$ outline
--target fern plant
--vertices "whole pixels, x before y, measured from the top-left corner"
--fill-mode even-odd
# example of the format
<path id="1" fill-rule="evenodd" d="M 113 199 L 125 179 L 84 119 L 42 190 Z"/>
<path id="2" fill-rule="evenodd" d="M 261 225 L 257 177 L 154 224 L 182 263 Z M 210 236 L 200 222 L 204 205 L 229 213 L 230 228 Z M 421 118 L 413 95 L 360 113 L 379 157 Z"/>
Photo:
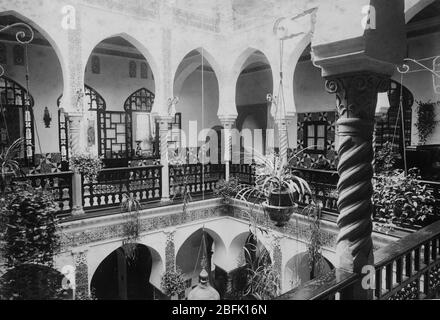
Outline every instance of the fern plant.
<path id="1" fill-rule="evenodd" d="M 141 226 L 140 222 L 139 211 L 141 207 L 140 202 L 131 194 L 124 194 L 123 199 L 121 203 L 121 209 L 125 212 L 125 216 L 126 220 L 123 226 L 124 239 L 123 240 L 123 247 L 124 253 L 129 263 L 135 260 L 136 256 L 136 250 L 139 239 Z"/>
<path id="2" fill-rule="evenodd" d="M 24 138 L 20 138 L 15 140 L 11 145 L 0 153 L 0 162 L 1 170 L 0 185 L 0 189 L 3 199 L 8 186 L 11 181 L 11 178 L 16 177 L 23 174 L 22 173 L 19 162 L 18 163 L 17 159 L 19 155 L 22 150 L 24 142 Z"/>
<path id="3" fill-rule="evenodd" d="M 258 247 L 256 237 L 255 239 L 255 243 L 248 242 L 244 248 L 247 265 L 246 269 L 247 273 L 247 284 L 244 294 L 258 300 L 269 300 L 274 299 L 278 295 L 280 287 L 280 277 L 278 272 L 274 268 L 271 263 L 269 254 L 266 250 L 262 250 Z M 251 237 L 255 235 L 252 234 Z"/>

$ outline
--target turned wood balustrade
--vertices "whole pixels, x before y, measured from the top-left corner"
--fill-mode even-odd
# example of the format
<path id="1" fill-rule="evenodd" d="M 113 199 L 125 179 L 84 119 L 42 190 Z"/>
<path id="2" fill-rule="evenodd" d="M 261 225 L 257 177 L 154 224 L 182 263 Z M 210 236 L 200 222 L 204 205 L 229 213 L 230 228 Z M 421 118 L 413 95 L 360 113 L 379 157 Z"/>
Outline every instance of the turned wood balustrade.
<path id="1" fill-rule="evenodd" d="M 34 174 L 23 177 L 16 178 L 13 180 L 18 181 L 26 182 L 30 185 L 35 188 L 41 188 L 48 191 L 52 193 L 54 197 L 54 200 L 58 203 L 59 209 L 59 213 L 61 216 L 70 214 L 72 207 L 72 182 L 73 172 L 61 172 L 57 173 Z M 12 190 L 8 190 L 8 194 L 14 191 Z"/>
<path id="2" fill-rule="evenodd" d="M 131 195 L 141 203 L 155 202 L 161 200 L 161 166 L 147 166 L 145 167 L 121 168 L 103 169 L 99 174 L 96 181 L 88 181 L 82 176 L 82 184 L 83 206 L 84 210 L 89 211 L 89 210 L 120 206 L 124 194 Z"/>
<path id="3" fill-rule="evenodd" d="M 169 176 L 170 194 L 171 200 L 176 194 L 176 198 L 181 197 L 181 190 L 178 190 L 183 187 L 186 179 L 186 187 L 188 192 L 190 192 L 191 196 L 199 196 L 203 194 L 212 194 L 214 189 L 216 186 L 218 181 L 225 178 L 225 164 L 207 164 L 203 165 L 199 163 L 197 164 L 186 164 L 182 166 L 169 166 L 170 178 Z"/>
<path id="4" fill-rule="evenodd" d="M 352 273 L 337 269 L 308 282 L 280 297 L 281 300 L 328 300 L 346 298 L 351 298 L 345 292 L 350 292 L 351 287 L 364 281 L 372 290 L 374 299 L 381 300 L 408 300 L 440 298 L 440 220 L 425 228 L 403 238 L 379 250 L 374 253 L 375 262 L 372 277 L 366 281 L 365 275 Z"/>

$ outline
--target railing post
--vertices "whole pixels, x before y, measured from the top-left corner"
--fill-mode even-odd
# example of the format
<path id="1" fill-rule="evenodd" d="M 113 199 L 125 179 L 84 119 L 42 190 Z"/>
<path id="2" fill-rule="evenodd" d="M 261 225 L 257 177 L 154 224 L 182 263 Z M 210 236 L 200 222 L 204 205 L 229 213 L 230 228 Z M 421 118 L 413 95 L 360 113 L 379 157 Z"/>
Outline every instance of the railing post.
<path id="1" fill-rule="evenodd" d="M 236 117 L 235 115 L 225 116 L 220 116 L 219 114 L 219 118 L 224 128 L 223 133 L 224 131 L 224 146 L 222 151 L 224 155 L 225 169 L 225 180 L 229 182 L 230 176 L 231 157 L 232 141 L 232 129 L 235 123 Z"/>
<path id="2" fill-rule="evenodd" d="M 373 155 L 372 140 L 373 136 L 374 120 L 378 91 L 383 91 L 387 83 L 387 77 L 373 72 L 365 72 L 356 74 L 340 75 L 327 78 L 326 85 L 327 92 L 336 94 L 339 117 L 337 124 L 340 138 L 338 171 L 340 176 L 338 184 L 339 197 L 338 204 L 339 215 L 338 220 L 339 233 L 337 241 L 337 247 L 338 267 L 351 272 L 362 273 L 364 266 L 373 265 L 372 218 L 373 208 L 371 200 L 373 189 L 372 183 L 373 173 L 372 161 Z M 373 297 L 371 290 L 364 290 L 359 282 L 353 289 L 350 297 L 343 297 L 354 299 L 365 299 Z"/>
<path id="3" fill-rule="evenodd" d="M 165 116 L 162 115 L 158 117 L 159 123 L 160 150 L 160 162 L 162 166 L 162 173 L 161 177 L 162 189 L 162 201 L 166 202 L 170 200 L 169 181 L 169 168 L 168 149 L 169 129 L 169 125 L 172 121 L 172 117 L 167 115 Z"/>

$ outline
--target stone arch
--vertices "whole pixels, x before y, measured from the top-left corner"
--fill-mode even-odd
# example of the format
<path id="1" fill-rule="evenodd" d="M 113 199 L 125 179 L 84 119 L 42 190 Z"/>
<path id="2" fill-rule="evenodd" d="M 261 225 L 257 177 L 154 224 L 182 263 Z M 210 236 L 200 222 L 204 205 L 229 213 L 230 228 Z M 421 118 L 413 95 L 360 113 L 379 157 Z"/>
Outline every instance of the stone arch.
<path id="1" fill-rule="evenodd" d="M 182 90 L 183 85 L 185 81 L 200 65 L 200 63 L 196 62 L 192 63 L 191 63 L 182 70 L 177 76 L 177 73 L 174 82 L 174 86 L 173 91 L 175 96 L 179 96 Z"/>
<path id="2" fill-rule="evenodd" d="M 29 25 L 34 29 L 38 31 L 49 43 L 51 47 L 54 51 L 57 57 L 59 63 L 63 81 L 63 85 L 69 82 L 67 78 L 69 73 L 66 72 L 67 68 L 67 62 L 59 46 L 57 41 L 54 40 L 55 37 L 44 28 L 43 28 L 37 23 L 32 20 L 25 15 L 18 12 L 14 10 L 9 10 L 0 12 L 0 16 L 11 15 L 21 20 L 25 23 Z M 23 28 L 13 30 L 23 30 Z M 30 33 L 26 31 L 26 36 Z"/>
<path id="3" fill-rule="evenodd" d="M 120 37 L 132 44 L 146 59 L 151 69 L 154 79 L 157 84 L 159 79 L 161 75 L 159 67 L 157 62 L 155 58 L 149 49 L 141 42 L 131 35 L 125 32 L 120 32 L 122 33 L 111 34 L 107 36 L 99 38 L 98 40 L 95 40 L 93 44 L 89 46 L 90 47 L 83 52 L 83 65 L 85 66 L 95 47 L 99 45 L 103 41 L 109 38 Z M 154 86 L 157 87 L 155 91 L 159 90 L 159 86 Z"/>
<path id="4" fill-rule="evenodd" d="M 302 37 L 295 46 L 293 50 L 287 54 L 285 61 L 283 61 L 284 65 L 284 86 L 294 86 L 295 77 L 295 73 L 297 65 L 303 53 L 311 43 L 312 38 L 312 34 L 308 33 Z M 284 92 L 291 92 L 292 94 L 285 97 L 286 105 L 286 110 L 289 115 L 293 115 L 297 113 L 297 108 L 295 102 L 295 97 L 294 90 L 286 90 L 285 88 Z"/>
<path id="5" fill-rule="evenodd" d="M 214 254 L 212 258 L 213 263 L 217 265 L 217 262 L 222 262 L 227 256 L 227 252 L 225 244 L 219 233 L 210 228 L 205 227 L 195 226 L 196 228 L 187 233 L 187 235 L 184 240 L 179 243 L 176 243 L 175 249 L 176 255 L 176 265 L 177 263 L 177 258 L 181 249 L 187 242 L 190 239 L 198 232 L 200 232 L 200 230 L 204 230 L 211 237 L 212 237 L 215 250 L 214 249 Z"/>
<path id="6" fill-rule="evenodd" d="M 59 270 L 45 265 L 28 263 L 30 264 L 23 264 L 5 272 L 0 278 L 0 282 L 5 281 L 2 285 L 1 292 L 4 298 L 7 299 L 12 294 L 19 294 L 19 297 L 15 297 L 14 299 L 27 300 L 51 300 L 56 299 L 71 300 L 73 296 L 73 292 L 72 289 L 67 289 L 59 290 L 63 282 L 64 276 Z M 10 281 L 14 284 L 12 286 L 8 285 Z"/>
<path id="7" fill-rule="evenodd" d="M 228 80 L 231 80 L 235 85 L 243 70 L 246 68 L 246 62 L 251 56 L 253 54 L 256 52 L 261 52 L 264 56 L 272 70 L 274 70 L 271 63 L 270 56 L 265 50 L 261 48 L 253 47 L 249 46 L 241 51 L 241 53 L 236 57 L 232 66 L 232 78 Z"/>
<path id="8" fill-rule="evenodd" d="M 429 5 L 433 3 L 436 0 L 406 0 L 405 3 L 405 20 L 407 24 L 412 18 L 413 18 L 421 11 Z"/>
<path id="9" fill-rule="evenodd" d="M 234 237 L 229 246 L 228 251 L 228 259 L 233 260 L 237 263 L 235 267 L 240 267 L 243 265 L 238 265 L 238 263 L 243 262 L 241 258 L 244 258 L 244 253 L 243 248 L 250 235 L 250 231 L 246 231 L 239 234 Z M 258 236 L 258 246 L 265 249 L 269 253 L 272 264 L 274 261 L 274 259 L 272 247 L 268 241 L 263 237 Z"/>
<path id="10" fill-rule="evenodd" d="M 293 256 L 287 261 L 283 270 L 283 288 L 289 290 L 294 288 L 310 280 L 311 280 L 311 271 L 309 265 L 309 253 L 304 251 Z M 322 273 L 324 274 L 330 271 L 334 268 L 333 264 L 323 255 L 323 268 Z"/>
<path id="11" fill-rule="evenodd" d="M 135 259 L 146 259 L 146 268 L 145 272 L 149 272 L 148 283 L 159 289 L 160 280 L 164 270 L 164 265 L 162 257 L 158 251 L 150 246 L 140 243 L 136 243 L 138 254 L 137 252 L 138 257 Z M 94 283 L 96 286 L 103 280 L 100 281 L 98 272 L 105 272 L 105 270 L 100 270 L 110 263 L 108 259 L 113 258 L 114 261 L 116 255 L 124 255 L 124 246 L 120 246 L 120 242 L 116 242 L 107 248 L 100 254 L 101 258 L 93 267 L 92 265 L 93 271 L 89 273 L 89 281 L 90 291 L 92 291 Z M 129 266 L 130 262 L 126 265 Z M 144 268 L 144 265 L 140 266 Z M 119 268 L 117 264 L 117 268 Z"/>
<path id="12" fill-rule="evenodd" d="M 196 120 L 203 125 L 198 125 L 199 131 L 215 125 L 220 124 L 220 121 L 216 116 L 219 109 L 221 68 L 215 58 L 211 55 L 209 51 L 203 48 L 197 48 L 186 54 L 180 61 L 174 72 L 173 87 L 174 95 L 179 97 L 180 101 L 176 106 L 177 112 L 182 113 L 182 129 L 185 133 L 189 131 L 189 120 Z M 199 72 L 203 63 L 203 70 Z M 202 78 L 204 85 L 202 87 Z M 202 97 L 206 98 L 203 101 Z M 203 60 L 201 55 L 203 53 Z"/>
<path id="13" fill-rule="evenodd" d="M 192 52 L 196 51 L 202 55 L 203 54 L 204 59 L 207 61 L 213 70 L 217 79 L 217 80 L 219 84 L 222 77 L 222 70 L 221 66 L 217 60 L 210 52 L 210 51 L 203 47 L 198 47 L 190 50 L 185 53 L 179 57 L 176 61 L 178 61 L 175 67 L 173 68 L 172 72 L 174 83 L 178 78 L 179 74 L 178 76 L 177 74 L 179 67 L 188 55 Z M 194 64 L 198 64 L 193 71 L 198 67 L 201 65 L 201 60 L 200 63 L 196 62 Z M 183 83 L 186 78 L 180 81 L 183 85 Z M 191 74 L 189 72 L 188 76 Z"/>
<path id="14" fill-rule="evenodd" d="M 89 285 L 93 276 L 96 272 L 100 264 L 111 254 L 120 248 L 121 248 L 121 241 L 116 241 L 114 242 L 108 243 L 96 246 L 97 247 L 91 247 L 88 253 L 88 263 Z M 164 254 L 160 254 L 161 251 L 149 244 L 147 244 L 143 241 L 138 243 L 148 248 L 153 258 L 154 263 L 152 269 L 150 280 L 155 283 L 160 283 L 160 278 L 164 270 Z M 159 282 L 156 280 L 159 279 Z"/>

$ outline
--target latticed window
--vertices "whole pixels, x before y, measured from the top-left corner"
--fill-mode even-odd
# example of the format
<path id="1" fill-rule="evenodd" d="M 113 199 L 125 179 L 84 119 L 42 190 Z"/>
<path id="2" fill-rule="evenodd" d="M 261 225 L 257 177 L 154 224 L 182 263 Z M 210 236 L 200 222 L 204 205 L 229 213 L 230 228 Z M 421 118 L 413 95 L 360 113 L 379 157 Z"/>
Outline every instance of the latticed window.
<path id="1" fill-rule="evenodd" d="M 154 101 L 155 95 L 150 91 L 145 88 L 142 88 L 131 95 L 126 101 L 124 105 L 124 109 L 127 111 L 143 111 L 151 113 Z"/>
<path id="2" fill-rule="evenodd" d="M 85 92 L 84 92 L 86 104 L 88 105 L 88 110 L 105 110 L 106 106 L 106 104 L 104 100 L 99 93 L 92 88 L 86 85 L 85 88 Z"/>
<path id="3" fill-rule="evenodd" d="M 311 122 L 306 122 L 304 126 L 305 130 L 304 131 L 304 147 L 307 148 L 307 152 L 314 153 L 324 153 L 327 148 L 326 143 L 327 145 L 327 122 L 323 121 L 313 121 Z"/>
<path id="4" fill-rule="evenodd" d="M 159 156 L 158 145 L 158 124 L 154 122 L 151 113 L 153 107 L 155 95 L 152 92 L 145 88 L 141 88 L 128 97 L 124 105 L 126 116 L 126 136 L 127 154 L 130 159 L 135 158 L 139 159 L 156 158 Z"/>
<path id="5" fill-rule="evenodd" d="M 26 90 L 13 80 L 5 77 L 0 77 L 0 111 L 1 115 L 0 124 L 0 151 L 1 151 L 8 147 L 11 143 L 20 138 L 24 138 L 24 150 L 20 156 L 25 159 L 28 164 L 33 164 L 34 152 L 34 131 L 32 107 L 34 103 L 32 97 L 28 95 Z"/>

